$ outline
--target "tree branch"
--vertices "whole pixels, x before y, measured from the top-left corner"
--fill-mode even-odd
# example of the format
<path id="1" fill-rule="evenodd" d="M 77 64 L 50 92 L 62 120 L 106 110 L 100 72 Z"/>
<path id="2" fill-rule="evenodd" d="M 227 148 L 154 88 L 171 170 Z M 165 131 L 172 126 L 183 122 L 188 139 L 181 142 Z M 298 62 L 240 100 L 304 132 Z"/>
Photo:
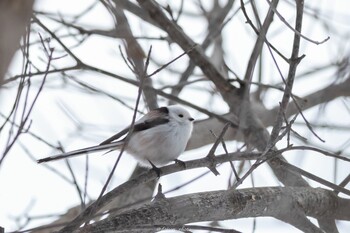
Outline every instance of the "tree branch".
<path id="1" fill-rule="evenodd" d="M 154 202 L 137 209 L 131 210 L 114 217 L 105 219 L 93 224 L 86 226 L 76 232 L 104 232 L 111 231 L 116 232 L 157 225 L 183 225 L 191 222 L 210 221 L 214 221 L 252 217 L 274 217 L 283 221 L 290 223 L 297 228 L 305 232 L 323 232 L 318 228 L 310 223 L 295 221 L 296 212 L 301 212 L 305 215 L 316 218 L 329 217 L 342 220 L 350 220 L 350 211 L 342 212 L 343 208 L 340 204 L 350 206 L 350 200 L 337 197 L 334 193 L 320 188 L 292 187 L 266 187 L 262 188 L 254 188 L 224 191 L 226 190 L 198 193 L 185 195 Z"/>
<path id="2" fill-rule="evenodd" d="M 188 51 L 189 49 L 194 48 L 188 54 L 191 59 L 197 66 L 201 68 L 202 72 L 214 83 L 218 90 L 225 100 L 227 104 L 229 104 L 230 108 L 234 108 L 233 92 L 236 88 L 230 84 L 211 62 L 199 46 L 194 47 L 196 43 L 190 38 L 182 31 L 180 29 L 178 25 L 168 19 L 157 3 L 152 0 L 138 0 L 138 2 L 145 11 L 149 14 L 151 18 L 159 24 L 164 31 L 166 31 L 173 41 L 177 43 L 184 51 Z"/>

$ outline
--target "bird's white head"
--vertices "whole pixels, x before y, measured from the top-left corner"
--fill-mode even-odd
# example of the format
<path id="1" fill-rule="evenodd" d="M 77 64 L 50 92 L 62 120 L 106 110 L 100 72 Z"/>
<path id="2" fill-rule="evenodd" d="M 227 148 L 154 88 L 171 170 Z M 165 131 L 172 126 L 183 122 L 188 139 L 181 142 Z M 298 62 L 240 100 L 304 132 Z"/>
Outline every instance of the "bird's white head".
<path id="1" fill-rule="evenodd" d="M 173 119 L 177 122 L 181 124 L 192 124 L 192 123 L 194 120 L 194 118 L 192 118 L 189 112 L 185 109 L 178 105 L 172 105 L 167 107 L 169 111 L 169 117 Z"/>

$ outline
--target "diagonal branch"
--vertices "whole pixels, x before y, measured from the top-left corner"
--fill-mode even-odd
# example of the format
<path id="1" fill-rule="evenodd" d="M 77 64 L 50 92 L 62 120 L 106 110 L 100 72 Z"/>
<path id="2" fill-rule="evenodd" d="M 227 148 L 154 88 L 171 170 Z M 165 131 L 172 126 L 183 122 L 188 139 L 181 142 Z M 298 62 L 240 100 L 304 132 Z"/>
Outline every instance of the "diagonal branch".
<path id="1" fill-rule="evenodd" d="M 277 138 L 282 126 L 283 122 L 283 117 L 287 108 L 292 91 L 295 76 L 297 67 L 302 57 L 299 57 L 300 39 L 300 35 L 294 33 L 294 38 L 292 52 L 290 60 L 289 70 L 284 93 L 282 99 L 280 106 L 271 134 L 267 148 L 268 149 L 274 146 L 276 138 Z M 297 31 L 301 31 L 303 14 L 303 1 L 297 1 L 296 13 L 296 17 L 295 30 Z"/>
<path id="2" fill-rule="evenodd" d="M 214 84 L 227 103 L 231 108 L 235 108 L 232 92 L 237 89 L 230 84 L 212 63 L 199 46 L 197 46 L 188 54 L 191 59 Z M 167 32 L 174 42 L 176 42 L 185 52 L 195 46 L 195 42 L 187 36 L 175 23 L 168 19 L 162 10 L 155 1 L 151 0 L 138 0 L 138 2 L 145 11 L 149 14 L 151 18 L 159 24 L 163 30 Z"/>
<path id="3" fill-rule="evenodd" d="M 258 58 L 261 53 L 264 42 L 266 42 L 267 41 L 266 36 L 268 30 L 270 26 L 273 19 L 274 13 L 273 9 L 271 8 L 276 8 L 277 4 L 278 4 L 279 0 L 274 0 L 271 4 L 271 5 L 268 12 L 263 24 L 260 30 L 254 47 L 248 63 L 244 79 L 247 82 L 245 91 L 247 96 L 250 88 L 250 84 L 247 84 L 251 83 L 254 71 L 254 68 L 256 64 Z M 241 1 L 241 6 L 243 9 L 244 5 L 244 4 L 242 0 Z"/>

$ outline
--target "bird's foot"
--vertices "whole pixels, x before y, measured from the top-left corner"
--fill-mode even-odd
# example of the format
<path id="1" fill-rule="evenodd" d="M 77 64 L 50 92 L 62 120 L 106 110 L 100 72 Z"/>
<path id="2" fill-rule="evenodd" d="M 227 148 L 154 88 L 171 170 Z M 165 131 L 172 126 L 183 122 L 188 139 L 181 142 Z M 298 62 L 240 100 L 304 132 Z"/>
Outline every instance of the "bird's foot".
<path id="1" fill-rule="evenodd" d="M 156 173 L 158 178 L 160 178 L 161 173 L 161 169 L 156 166 L 149 160 L 148 161 L 152 167 L 151 170 L 152 170 Z"/>
<path id="2" fill-rule="evenodd" d="M 174 162 L 179 165 L 183 167 L 184 168 L 186 168 L 186 166 L 185 162 L 182 161 L 178 159 L 175 159 Z"/>

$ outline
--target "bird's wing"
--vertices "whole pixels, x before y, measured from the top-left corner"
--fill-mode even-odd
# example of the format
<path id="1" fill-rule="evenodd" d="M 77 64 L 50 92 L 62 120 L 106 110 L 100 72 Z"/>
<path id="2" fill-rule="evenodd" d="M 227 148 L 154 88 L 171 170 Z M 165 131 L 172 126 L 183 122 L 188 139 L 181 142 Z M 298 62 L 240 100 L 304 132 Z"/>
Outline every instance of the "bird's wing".
<path id="1" fill-rule="evenodd" d="M 115 142 L 113 143 L 112 143 L 104 145 L 99 145 L 85 148 L 72 151 L 65 153 L 60 154 L 52 156 L 37 160 L 38 163 L 40 163 L 52 161 L 70 157 L 76 156 L 81 154 L 95 152 L 103 150 L 105 150 L 117 147 L 121 145 L 123 143 L 121 142 Z"/>
<path id="2" fill-rule="evenodd" d="M 136 121 L 134 125 L 133 132 L 143 131 L 144 130 L 152 128 L 156 126 L 164 124 L 169 122 L 168 115 L 168 111 L 167 113 L 166 107 L 163 107 L 152 110 L 144 116 L 137 121 Z M 114 141 L 125 135 L 129 132 L 130 128 L 129 126 L 111 137 L 99 144 L 102 145 L 106 145 L 113 142 Z"/>
<path id="3" fill-rule="evenodd" d="M 128 127 L 124 129 L 111 137 L 100 143 L 99 145 L 107 145 L 116 140 L 125 135 L 129 132 L 130 127 Z"/>

